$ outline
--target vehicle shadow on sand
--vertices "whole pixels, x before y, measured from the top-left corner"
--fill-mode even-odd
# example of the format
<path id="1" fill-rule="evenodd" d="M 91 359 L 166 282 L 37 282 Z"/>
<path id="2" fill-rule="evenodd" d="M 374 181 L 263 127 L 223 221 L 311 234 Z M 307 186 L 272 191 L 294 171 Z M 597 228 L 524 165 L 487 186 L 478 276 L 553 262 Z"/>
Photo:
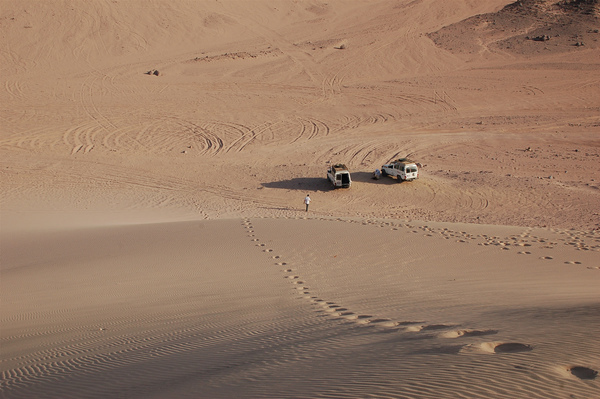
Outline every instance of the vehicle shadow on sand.
<path id="1" fill-rule="evenodd" d="M 297 190 L 311 192 L 328 191 L 333 190 L 332 184 L 326 178 L 314 177 L 308 177 L 306 178 L 295 178 L 286 180 L 263 183 L 260 184 L 264 187 L 271 188 L 293 190 Z M 396 180 L 396 178 L 382 176 L 379 180 L 373 179 L 373 172 L 354 172 L 350 174 L 353 182 L 380 184 L 389 185 L 402 183 Z"/>
<path id="2" fill-rule="evenodd" d="M 351 175 L 354 182 L 368 183 L 379 184 L 397 184 L 402 182 L 397 181 L 396 178 L 385 176 L 382 175 L 379 180 L 373 179 L 373 172 L 353 172 Z"/>
<path id="3" fill-rule="evenodd" d="M 325 178 L 310 177 L 308 178 L 295 178 L 287 180 L 278 181 L 272 182 L 262 183 L 262 186 L 268 188 L 272 188 L 294 190 L 298 190 L 310 192 L 323 191 L 329 191 L 332 187 L 328 180 Z"/>

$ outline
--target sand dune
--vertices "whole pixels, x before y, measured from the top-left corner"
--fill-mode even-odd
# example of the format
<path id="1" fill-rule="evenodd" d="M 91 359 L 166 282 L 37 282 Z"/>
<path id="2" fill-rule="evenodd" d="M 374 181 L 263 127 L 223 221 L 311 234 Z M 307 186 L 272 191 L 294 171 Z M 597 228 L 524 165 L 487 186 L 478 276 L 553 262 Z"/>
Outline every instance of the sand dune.
<path id="1" fill-rule="evenodd" d="M 599 115 L 598 1 L 587 0 L 564 2 L 541 0 L 468 2 L 458 1 L 152 1 L 76 2 L 4 0 L 1 5 L 0 89 L 1 319 L 1 398 L 445 398 L 598 397 L 600 281 Z M 409 156 L 422 164 L 418 181 L 371 180 L 372 171 L 392 159 Z M 350 189 L 332 190 L 324 175 L 328 164 L 348 164 L 354 181 Z M 308 192 L 313 200 L 307 213 L 302 201 Z"/>
<path id="2" fill-rule="evenodd" d="M 568 371 L 575 367 L 592 370 L 596 357 L 597 304 L 599 268 L 593 267 L 600 237 L 591 233 L 583 237 L 569 231 L 493 227 L 393 222 L 381 220 L 255 219 L 225 220 L 83 229 L 33 237 L 3 237 L 5 263 L 14 266 L 3 270 L 3 317 L 4 397 L 304 397 L 343 396 L 446 397 L 527 396 L 538 388 L 541 396 L 559 396 L 566 391 L 589 398 L 597 388 L 595 380 Z M 493 231 L 501 236 L 489 237 L 480 231 Z"/>

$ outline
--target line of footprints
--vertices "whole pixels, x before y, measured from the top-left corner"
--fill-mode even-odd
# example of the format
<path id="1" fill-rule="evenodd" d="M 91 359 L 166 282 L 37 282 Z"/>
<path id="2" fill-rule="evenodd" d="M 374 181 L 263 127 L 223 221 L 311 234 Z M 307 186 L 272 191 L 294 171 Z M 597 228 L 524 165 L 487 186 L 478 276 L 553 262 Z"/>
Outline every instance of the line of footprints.
<path id="1" fill-rule="evenodd" d="M 327 301 L 312 295 L 309 289 L 298 275 L 293 274 L 294 270 L 285 266 L 289 265 L 282 260 L 280 255 L 271 255 L 271 259 L 275 260 L 275 265 L 280 266 L 285 278 L 291 281 L 295 289 L 302 293 L 304 298 L 320 308 L 326 313 L 337 318 L 342 318 L 363 325 L 377 326 L 400 329 L 407 332 L 414 332 L 439 333 L 439 337 L 446 338 L 475 337 L 497 334 L 499 330 L 453 329 L 455 326 L 443 324 L 427 324 L 423 321 L 394 321 L 390 319 L 377 317 L 373 315 L 357 314 L 348 309 L 333 302 Z M 476 349 L 495 353 L 506 353 L 527 352 L 533 350 L 532 346 L 527 344 L 512 342 L 496 343 L 484 343 Z M 242 224 L 251 240 L 258 247 L 265 253 L 270 254 L 274 250 L 269 248 L 256 237 L 253 225 L 249 219 L 243 219 Z M 595 379 L 599 372 L 583 366 L 569 366 L 565 369 L 579 379 Z M 482 245 L 521 245 L 526 246 L 528 244 L 503 242 L 496 237 L 486 237 L 486 242 Z M 442 232 L 442 236 L 448 234 L 446 238 L 463 236 L 459 241 L 463 238 L 473 238 L 463 232 L 456 234 L 447 230 Z M 431 230 L 426 226 L 422 229 L 430 234 Z M 466 344 L 465 349 L 474 349 Z M 416 233 L 418 231 L 414 230 L 410 232 Z M 414 226 L 406 226 L 414 229 Z M 579 262 L 572 262 L 578 265 Z"/>
<path id="2" fill-rule="evenodd" d="M 282 260 L 280 255 L 272 255 L 271 258 L 275 260 L 275 265 L 281 266 L 285 278 L 290 280 L 294 284 L 294 288 L 303 294 L 305 299 L 321 307 L 323 311 L 335 317 L 342 318 L 353 321 L 362 325 L 375 325 L 384 327 L 401 328 L 405 331 L 416 332 L 430 332 L 446 330 L 454 326 L 439 324 L 426 325 L 424 321 L 395 321 L 388 319 L 366 314 L 358 314 L 333 302 L 327 301 L 312 295 L 309 289 L 297 274 L 293 274 L 294 270 L 290 268 L 285 267 L 289 265 Z M 489 335 L 499 332 L 495 330 L 460 330 L 458 331 L 447 332 L 441 335 L 448 338 Z M 250 220 L 244 219 L 242 223 L 252 241 L 266 253 L 272 253 L 273 249 L 267 247 L 265 243 L 260 243 L 260 239 L 256 238 L 254 229 Z M 532 349 L 527 344 L 520 347 L 513 345 L 512 346 L 515 351 L 519 349 L 526 350 Z M 501 347 L 497 352 L 504 351 Z"/>
<path id="3" fill-rule="evenodd" d="M 591 251 L 600 252 L 600 236 L 598 232 L 554 231 L 563 237 L 555 241 L 530 234 L 531 229 L 527 229 L 521 234 L 502 238 L 483 234 L 473 234 L 462 231 L 454 231 L 447 228 L 435 229 L 428 226 L 416 226 L 409 223 L 399 225 L 392 222 L 382 222 L 369 220 L 361 222 L 351 221 L 355 223 L 370 224 L 379 227 L 388 227 L 392 230 L 398 230 L 402 227 L 408 234 L 421 234 L 432 237 L 437 235 L 448 240 L 453 240 L 459 243 L 477 242 L 477 245 L 488 246 L 495 246 L 505 251 L 516 250 L 518 255 L 533 255 L 532 249 L 535 245 L 538 251 L 543 251 L 547 254 L 538 257 L 539 259 L 548 260 L 555 260 L 553 256 L 547 255 L 548 251 L 553 249 L 560 245 L 568 246 L 576 251 Z M 592 265 L 586 265 L 582 262 L 577 260 L 564 260 L 563 263 L 569 265 L 584 265 L 587 269 L 600 270 L 600 266 L 596 264 Z"/>
<path id="4" fill-rule="evenodd" d="M 359 315 L 343 307 L 338 305 L 333 302 L 329 302 L 314 296 L 310 296 L 310 290 L 300 278 L 300 276 L 293 274 L 294 270 L 290 268 L 284 268 L 289 265 L 281 259 L 281 255 L 272 255 L 271 258 L 275 260 L 275 265 L 283 267 L 282 271 L 285 273 L 285 278 L 290 280 L 295 287 L 294 288 L 304 294 L 304 298 L 308 299 L 313 303 L 322 307 L 325 312 L 329 313 L 333 316 L 341 317 L 350 320 L 354 320 L 360 324 L 379 324 L 384 326 L 393 327 L 403 324 L 394 322 L 388 319 L 380 318 L 376 318 L 371 315 Z M 256 242 L 256 246 L 261 248 L 264 253 L 272 253 L 274 249 L 266 248 L 266 244 L 260 243 L 258 238 L 255 237 L 253 226 L 249 220 L 245 218 L 243 225 L 252 241 Z M 412 331 L 417 331 L 421 329 L 415 326 L 421 323 L 403 323 L 414 325 Z"/>

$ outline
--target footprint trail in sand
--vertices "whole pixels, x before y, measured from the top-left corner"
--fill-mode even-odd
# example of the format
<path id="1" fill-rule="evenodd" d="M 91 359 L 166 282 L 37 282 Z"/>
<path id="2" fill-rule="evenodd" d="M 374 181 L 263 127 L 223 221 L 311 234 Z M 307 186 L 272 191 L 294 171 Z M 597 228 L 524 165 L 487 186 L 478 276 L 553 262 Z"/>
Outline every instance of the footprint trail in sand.
<path id="1" fill-rule="evenodd" d="M 478 354 L 490 354 L 498 356 L 528 356 L 536 351 L 537 343 L 508 340 L 487 341 L 487 337 L 508 335 L 498 328 L 482 328 L 465 326 L 461 323 L 455 323 L 428 321 L 427 317 L 415 320 L 390 317 L 384 314 L 362 313 L 343 303 L 323 297 L 312 290 L 309 282 L 301 273 L 302 265 L 294 265 L 271 244 L 267 245 L 256 234 L 253 222 L 248 218 L 242 220 L 242 225 L 253 243 L 273 261 L 272 265 L 278 267 L 283 279 L 289 283 L 297 296 L 313 306 L 315 312 L 322 317 L 353 324 L 358 328 L 367 328 L 373 334 L 385 333 L 394 335 L 399 334 L 399 339 L 415 340 L 432 340 L 431 353 L 450 353 L 466 356 L 474 356 Z M 576 255 L 569 259 L 559 259 L 552 254 L 554 248 L 560 245 L 571 247 L 574 252 L 591 253 L 600 251 L 600 235 L 591 232 L 584 236 L 577 232 L 567 231 L 551 231 L 552 239 L 533 234 L 531 229 L 525 229 L 522 233 L 504 236 L 492 236 L 430 226 L 426 224 L 414 222 L 403 223 L 374 220 L 350 220 L 318 218 L 322 221 L 351 223 L 374 227 L 387 228 L 392 234 L 403 235 L 418 235 L 427 240 L 449 240 L 457 245 L 474 245 L 495 248 L 503 253 L 513 252 L 518 255 L 534 255 L 541 261 L 577 267 L 588 264 L 587 268 L 597 270 L 596 265 L 590 265 L 590 261 L 576 260 Z M 586 366 L 560 366 L 561 370 L 569 370 L 569 376 L 574 376 L 579 379 L 593 379 L 597 373 L 594 369 Z M 457 345 L 435 344 L 439 340 L 457 340 Z"/>

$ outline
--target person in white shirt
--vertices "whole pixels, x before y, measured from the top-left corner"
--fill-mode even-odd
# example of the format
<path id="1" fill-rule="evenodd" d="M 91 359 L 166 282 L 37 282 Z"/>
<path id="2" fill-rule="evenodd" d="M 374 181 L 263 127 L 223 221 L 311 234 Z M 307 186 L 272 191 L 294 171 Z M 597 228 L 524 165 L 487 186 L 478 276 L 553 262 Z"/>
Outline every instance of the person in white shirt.
<path id="1" fill-rule="evenodd" d="M 311 199 L 309 195 L 310 194 L 307 194 L 304 200 L 304 202 L 306 206 L 306 211 L 307 213 L 308 209 Z"/>

